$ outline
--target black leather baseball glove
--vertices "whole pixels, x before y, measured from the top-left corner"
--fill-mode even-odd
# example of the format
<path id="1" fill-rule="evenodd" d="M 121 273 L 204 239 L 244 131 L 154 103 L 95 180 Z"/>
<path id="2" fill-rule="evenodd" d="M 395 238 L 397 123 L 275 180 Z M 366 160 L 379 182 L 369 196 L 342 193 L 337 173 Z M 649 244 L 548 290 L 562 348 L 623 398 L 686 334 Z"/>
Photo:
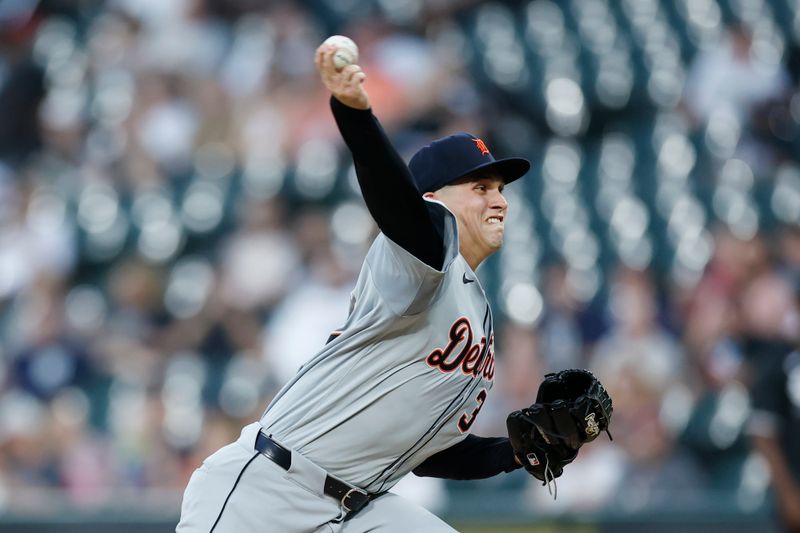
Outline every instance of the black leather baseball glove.
<path id="1" fill-rule="evenodd" d="M 512 447 L 517 458 L 529 473 L 541 481 L 548 483 L 561 475 L 565 466 L 573 461 L 582 445 L 595 439 L 603 430 L 612 438 L 608 430 L 613 409 L 611 399 L 602 385 L 590 371 L 578 369 L 570 369 L 546 375 L 538 390 L 536 402 L 529 407 L 510 413 L 507 418 L 507 426 Z"/>

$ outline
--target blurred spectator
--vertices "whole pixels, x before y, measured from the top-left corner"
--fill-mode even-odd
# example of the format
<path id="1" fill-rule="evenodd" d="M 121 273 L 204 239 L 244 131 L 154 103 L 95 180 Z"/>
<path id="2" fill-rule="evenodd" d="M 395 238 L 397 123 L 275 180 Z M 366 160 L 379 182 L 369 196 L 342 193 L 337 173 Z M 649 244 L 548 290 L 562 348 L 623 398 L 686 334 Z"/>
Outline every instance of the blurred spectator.
<path id="1" fill-rule="evenodd" d="M 754 301 L 752 292 L 745 300 L 743 294 L 754 280 L 769 273 L 772 268 L 764 236 L 759 234 L 749 239 L 739 238 L 727 229 L 719 227 L 715 233 L 715 251 L 704 275 L 681 311 L 685 316 L 683 341 L 690 358 L 693 379 L 691 386 L 696 400 L 681 438 L 681 443 L 690 449 L 702 461 L 702 467 L 709 477 L 709 487 L 715 490 L 723 490 L 727 487 L 744 487 L 750 482 L 744 472 L 749 450 L 743 432 L 749 409 L 746 391 L 747 323 L 753 320 L 755 307 L 762 313 L 764 300 Z"/>
<path id="2" fill-rule="evenodd" d="M 277 305 L 268 322 L 264 334 L 264 354 L 280 385 L 287 382 L 345 320 L 349 311 L 350 293 L 354 285 L 356 272 L 334 254 L 327 215 L 317 211 L 309 211 L 300 215 L 295 224 L 295 235 L 303 261 L 303 269 L 296 273 L 292 281 L 298 288 Z"/>
<path id="3" fill-rule="evenodd" d="M 790 225 L 785 225 L 778 229 L 778 245 L 781 264 L 780 269 L 789 282 L 795 285 L 800 281 L 800 225 Z"/>
<path id="4" fill-rule="evenodd" d="M 143 385 L 156 382 L 159 369 L 159 355 L 157 351 L 157 344 L 161 329 L 167 319 L 163 307 L 163 276 L 160 269 L 134 258 L 120 260 L 110 272 L 108 285 L 109 301 L 108 315 L 104 319 L 104 327 L 95 340 L 95 349 L 103 355 L 103 365 L 107 366 L 112 375 L 125 382 Z"/>
<path id="5" fill-rule="evenodd" d="M 610 286 L 609 309 L 613 318 L 609 332 L 597 343 L 591 356 L 591 366 L 604 381 L 613 382 L 628 374 L 647 389 L 655 391 L 659 395 L 663 395 L 673 386 L 685 379 L 687 362 L 685 354 L 675 338 L 659 322 L 658 301 L 651 275 L 623 267 L 618 269 Z"/>
<path id="6" fill-rule="evenodd" d="M 786 124 L 790 79 L 785 65 L 781 60 L 782 49 L 775 47 L 774 25 L 738 22 L 725 29 L 720 43 L 701 50 L 693 60 L 685 89 L 685 104 L 690 116 L 704 134 L 704 145 L 722 162 L 734 155 L 748 164 L 757 178 L 771 179 L 772 169 L 782 156 L 777 148 L 791 137 L 792 124 Z"/>
<path id="7" fill-rule="evenodd" d="M 0 88 L 0 113 L 4 118 L 0 123 L 0 161 L 15 167 L 20 165 L 41 146 L 41 133 L 38 126 L 38 111 L 45 94 L 43 73 L 41 68 L 30 60 L 22 50 L 17 50 L 18 56 L 9 55 L 4 58 L 3 65 L 5 71 Z"/>
<path id="8" fill-rule="evenodd" d="M 3 458 L 2 465 L 3 506 L 14 506 L 25 503 L 16 499 L 11 488 L 24 489 L 39 489 L 56 486 L 59 480 L 56 472 L 55 457 L 49 454 L 47 448 L 47 408 L 45 404 L 33 396 L 18 389 L 14 388 L 5 391 L 1 397 L 0 412 L 2 419 L 2 449 Z"/>
<path id="9" fill-rule="evenodd" d="M 745 337 L 744 348 L 747 354 L 751 374 L 751 393 L 753 410 L 748 423 L 748 430 L 756 451 L 765 459 L 769 469 L 778 518 L 786 532 L 800 532 L 800 353 L 796 350 L 800 343 L 800 333 L 797 327 L 800 297 L 800 286 L 792 286 L 775 274 L 769 274 L 754 280 L 743 294 L 742 302 Z"/>
<path id="10" fill-rule="evenodd" d="M 583 337 L 580 326 L 580 302 L 573 296 L 573 292 L 568 289 L 566 278 L 566 268 L 561 264 L 552 266 L 546 271 L 545 291 L 543 295 L 545 302 L 545 309 L 544 316 L 539 327 L 543 340 L 544 347 L 542 351 L 547 361 L 547 371 L 555 371 L 566 368 L 573 368 L 585 366 L 585 357 L 583 351 Z"/>
<path id="11" fill-rule="evenodd" d="M 114 461 L 110 441 L 92 427 L 90 397 L 79 389 L 71 388 L 65 390 L 52 400 L 49 421 L 49 437 L 54 444 L 53 454 L 58 458 L 59 484 L 73 504 L 81 508 L 93 508 L 105 501 L 107 488 L 114 485 Z"/>
<path id="12" fill-rule="evenodd" d="M 221 288 L 223 297 L 230 305 L 259 310 L 269 309 L 279 301 L 291 286 L 290 282 L 299 265 L 298 252 L 286 228 L 289 224 L 287 209 L 279 202 L 274 200 L 270 202 L 251 200 L 245 203 L 240 212 L 241 220 L 238 230 L 228 238 L 223 252 Z"/>
<path id="13" fill-rule="evenodd" d="M 69 386 L 90 387 L 97 378 L 97 367 L 87 346 L 79 339 L 71 338 L 66 327 L 63 303 L 63 288 L 60 280 L 40 278 L 29 299 L 21 303 L 16 325 L 18 333 L 16 351 L 11 354 L 10 367 L 10 378 L 14 385 L 39 399 L 47 401 L 51 400 L 60 392 Z"/>
<path id="14" fill-rule="evenodd" d="M 53 191 L 46 188 L 34 189 L 22 184 L 3 183 L 2 169 L 0 167 L 0 204 L 4 212 L 0 215 L 0 275 L 0 300 L 10 298 L 36 284 L 37 278 L 43 277 L 59 279 L 70 273 L 77 259 L 73 232 L 65 223 L 67 219 L 66 207 Z"/>
<path id="15" fill-rule="evenodd" d="M 737 301 L 739 295 L 753 279 L 769 269 L 767 248 L 762 235 L 758 235 L 749 240 L 737 238 L 727 228 L 717 227 L 715 234 L 715 247 L 714 254 L 701 280 L 693 290 L 690 298 L 679 312 L 685 315 L 683 339 L 697 377 L 702 380 L 700 393 L 705 388 L 715 390 L 738 378 L 743 357 L 739 343 L 739 321 Z"/>
<path id="16" fill-rule="evenodd" d="M 692 456 L 675 444 L 688 416 L 686 402 L 693 402 L 688 386 L 690 375 L 685 354 L 675 337 L 660 324 L 656 288 L 650 274 L 625 267 L 619 267 L 610 286 L 609 308 L 612 319 L 609 333 L 596 344 L 589 365 L 603 382 L 614 400 L 614 440 L 624 451 L 623 456 L 598 452 L 600 460 L 616 458 L 617 464 L 614 472 L 621 472 L 614 493 L 625 494 L 614 502 L 630 509 L 663 504 L 679 494 L 688 498 L 691 491 L 705 485 L 704 473 Z"/>
<path id="17" fill-rule="evenodd" d="M 787 90 L 789 78 L 784 65 L 773 57 L 759 55 L 760 49 L 754 46 L 754 31 L 747 24 L 739 23 L 727 27 L 719 44 L 700 51 L 693 61 L 686 89 L 686 105 L 694 117 L 704 125 L 716 116 L 730 116 L 737 125 L 746 129 L 751 119 L 751 114 L 756 104 L 781 95 Z"/>
<path id="18" fill-rule="evenodd" d="M 35 12 L 37 2 L 18 2 L 3 9 L 3 15 L 0 21 L 0 60 L 0 115 L 3 119 L 0 123 L 0 163 L 16 168 L 20 168 L 33 153 L 41 147 L 42 138 L 38 120 L 39 107 L 45 95 L 44 73 L 42 67 L 33 60 L 31 50 L 30 42 L 38 27 L 39 19 Z"/>

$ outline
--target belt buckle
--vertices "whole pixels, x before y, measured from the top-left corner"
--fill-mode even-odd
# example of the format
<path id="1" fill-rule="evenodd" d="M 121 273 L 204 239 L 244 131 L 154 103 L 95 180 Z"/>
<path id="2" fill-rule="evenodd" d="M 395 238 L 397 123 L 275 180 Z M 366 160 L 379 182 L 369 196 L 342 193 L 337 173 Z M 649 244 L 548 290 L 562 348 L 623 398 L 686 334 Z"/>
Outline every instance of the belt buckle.
<path id="1" fill-rule="evenodd" d="M 360 489 L 352 488 L 342 497 L 340 504 L 348 512 L 359 511 L 369 500 L 368 494 Z M 353 508 L 348 505 L 349 500 L 356 497 L 357 495 L 362 497 L 353 502 Z"/>

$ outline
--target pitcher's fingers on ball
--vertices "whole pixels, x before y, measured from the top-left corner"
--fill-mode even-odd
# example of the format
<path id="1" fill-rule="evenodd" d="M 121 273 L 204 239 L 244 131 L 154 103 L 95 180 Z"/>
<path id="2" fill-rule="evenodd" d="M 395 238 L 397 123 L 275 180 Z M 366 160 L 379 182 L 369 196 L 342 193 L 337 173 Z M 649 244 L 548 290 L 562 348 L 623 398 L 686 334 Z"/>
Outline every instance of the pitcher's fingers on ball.
<path id="1" fill-rule="evenodd" d="M 340 71 L 345 80 L 352 81 L 355 75 L 359 73 L 365 74 L 359 65 L 352 64 L 345 67 Z"/>
<path id="2" fill-rule="evenodd" d="M 336 51 L 335 47 L 322 44 L 317 50 L 315 57 L 315 62 L 319 70 L 328 70 L 332 71 L 336 70 L 333 63 L 333 56 Z"/>

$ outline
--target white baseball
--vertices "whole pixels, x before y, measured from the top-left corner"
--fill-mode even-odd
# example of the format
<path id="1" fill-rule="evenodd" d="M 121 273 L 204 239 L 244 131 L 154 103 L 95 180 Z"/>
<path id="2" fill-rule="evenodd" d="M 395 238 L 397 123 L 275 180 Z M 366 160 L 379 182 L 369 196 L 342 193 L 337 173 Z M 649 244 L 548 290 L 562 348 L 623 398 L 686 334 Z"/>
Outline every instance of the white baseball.
<path id="1" fill-rule="evenodd" d="M 333 62 L 336 69 L 340 70 L 346 66 L 358 62 L 358 48 L 355 42 L 351 39 L 342 35 L 334 35 L 327 38 L 323 44 L 334 45 L 337 49 L 333 57 Z"/>

